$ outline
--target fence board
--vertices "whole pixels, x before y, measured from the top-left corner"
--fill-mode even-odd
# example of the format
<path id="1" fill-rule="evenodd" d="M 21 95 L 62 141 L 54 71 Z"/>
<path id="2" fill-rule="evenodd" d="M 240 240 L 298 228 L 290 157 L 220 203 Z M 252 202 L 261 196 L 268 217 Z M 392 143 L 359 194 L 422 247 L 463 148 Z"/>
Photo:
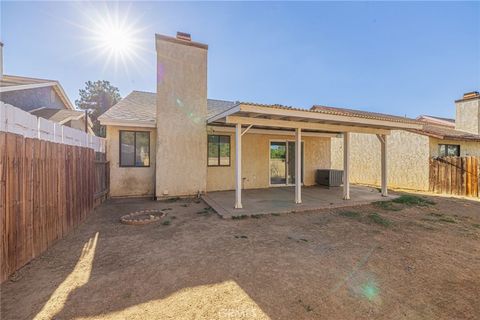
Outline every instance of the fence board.
<path id="1" fill-rule="evenodd" d="M 82 223 L 98 202 L 94 201 L 96 193 L 107 194 L 109 186 L 108 172 L 108 162 L 97 163 L 93 149 L 85 147 L 75 146 L 30 138 L 11 133 L 0 132 L 0 269 L 0 281 L 3 282 L 11 274 L 30 261 Z"/>
<path id="2" fill-rule="evenodd" d="M 442 158 L 435 158 L 430 160 L 429 189 L 431 192 L 464 196 L 471 197 L 479 197 L 479 157 L 444 157 Z"/>

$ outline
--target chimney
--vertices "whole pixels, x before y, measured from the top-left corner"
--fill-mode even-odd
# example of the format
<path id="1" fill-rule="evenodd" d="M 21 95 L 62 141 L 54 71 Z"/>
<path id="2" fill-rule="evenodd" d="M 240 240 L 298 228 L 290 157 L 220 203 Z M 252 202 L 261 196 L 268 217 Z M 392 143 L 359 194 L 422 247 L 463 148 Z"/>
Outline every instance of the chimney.
<path id="1" fill-rule="evenodd" d="M 187 41 L 191 41 L 191 35 L 188 33 L 181 32 L 177 32 L 176 38 L 179 40 Z"/>
<path id="2" fill-rule="evenodd" d="M 0 80 L 3 79 L 3 47 L 4 45 L 1 41 L 0 43 Z"/>
<path id="3" fill-rule="evenodd" d="M 455 101 L 456 109 L 456 114 L 455 129 L 478 135 L 480 135 L 480 93 L 476 91 L 465 93 L 461 99 Z"/>
<path id="4" fill-rule="evenodd" d="M 207 157 L 207 132 L 206 127 L 207 105 L 207 61 L 208 45 L 192 41 L 189 33 L 178 32 L 175 37 L 156 34 L 157 70 L 157 88 L 156 99 L 157 103 L 156 146 L 157 153 L 155 165 L 156 173 L 155 191 L 157 199 L 168 197 L 195 195 L 206 191 Z"/>

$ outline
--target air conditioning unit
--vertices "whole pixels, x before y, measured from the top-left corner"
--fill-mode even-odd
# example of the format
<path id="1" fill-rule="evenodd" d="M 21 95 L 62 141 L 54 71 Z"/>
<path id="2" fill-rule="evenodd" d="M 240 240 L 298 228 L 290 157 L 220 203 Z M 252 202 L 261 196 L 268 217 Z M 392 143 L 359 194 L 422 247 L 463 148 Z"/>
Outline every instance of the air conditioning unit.
<path id="1" fill-rule="evenodd" d="M 343 170 L 321 169 L 320 169 L 316 171 L 316 182 L 318 185 L 322 185 L 330 187 L 338 187 L 342 185 L 343 183 Z"/>

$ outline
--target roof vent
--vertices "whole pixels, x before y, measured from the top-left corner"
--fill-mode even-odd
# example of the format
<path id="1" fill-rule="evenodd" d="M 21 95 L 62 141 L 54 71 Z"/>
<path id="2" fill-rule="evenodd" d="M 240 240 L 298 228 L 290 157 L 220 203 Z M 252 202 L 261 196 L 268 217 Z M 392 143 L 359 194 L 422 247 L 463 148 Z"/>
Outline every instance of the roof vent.
<path id="1" fill-rule="evenodd" d="M 466 93 L 463 95 L 463 99 L 470 99 L 478 97 L 480 97 L 480 93 L 477 91 L 473 91 L 471 92 Z"/>
<path id="2" fill-rule="evenodd" d="M 187 41 L 191 41 L 191 35 L 188 33 L 181 32 L 177 32 L 176 38 L 179 40 Z"/>

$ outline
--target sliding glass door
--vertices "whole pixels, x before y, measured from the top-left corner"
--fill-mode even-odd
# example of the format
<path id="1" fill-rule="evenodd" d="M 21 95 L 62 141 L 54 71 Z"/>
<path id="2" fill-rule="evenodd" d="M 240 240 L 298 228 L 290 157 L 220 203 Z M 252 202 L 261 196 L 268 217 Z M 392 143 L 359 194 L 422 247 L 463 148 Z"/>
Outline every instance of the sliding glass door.
<path id="1" fill-rule="evenodd" d="M 296 175 L 295 170 L 295 141 L 270 141 L 270 185 L 291 185 L 295 184 Z M 303 143 L 302 141 L 301 162 L 302 167 L 301 169 L 302 175 L 301 180 L 303 183 Z"/>

